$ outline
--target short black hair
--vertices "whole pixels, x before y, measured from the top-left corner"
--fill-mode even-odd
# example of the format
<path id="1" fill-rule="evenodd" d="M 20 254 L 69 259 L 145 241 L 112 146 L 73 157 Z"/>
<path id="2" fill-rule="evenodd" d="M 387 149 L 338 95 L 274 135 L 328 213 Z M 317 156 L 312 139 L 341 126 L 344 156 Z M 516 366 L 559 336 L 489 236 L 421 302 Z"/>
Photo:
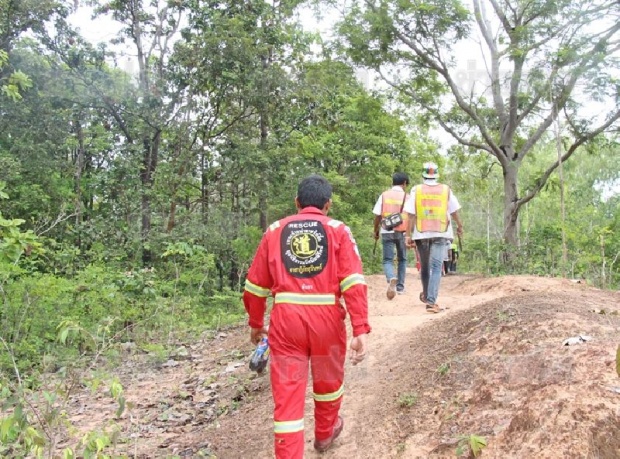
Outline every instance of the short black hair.
<path id="1" fill-rule="evenodd" d="M 315 207 L 322 210 L 326 203 L 331 199 L 332 193 L 332 186 L 325 178 L 319 175 L 310 175 L 302 180 L 298 185 L 297 198 L 301 208 L 310 207 Z"/>
<path id="2" fill-rule="evenodd" d="M 408 174 L 401 172 L 397 172 L 393 174 L 392 179 L 392 184 L 393 186 L 400 185 L 405 185 L 410 183 Z"/>

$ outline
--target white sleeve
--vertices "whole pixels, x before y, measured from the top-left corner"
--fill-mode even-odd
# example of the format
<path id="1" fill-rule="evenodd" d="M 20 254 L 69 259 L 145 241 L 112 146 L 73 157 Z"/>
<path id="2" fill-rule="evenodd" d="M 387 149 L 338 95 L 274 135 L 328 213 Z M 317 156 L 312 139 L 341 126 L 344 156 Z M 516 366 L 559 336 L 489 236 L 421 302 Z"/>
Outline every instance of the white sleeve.
<path id="1" fill-rule="evenodd" d="M 378 198 L 373 209 L 373 214 L 379 216 L 383 215 L 382 214 L 382 195 L 384 194 L 380 194 Z"/>
<path id="2" fill-rule="evenodd" d="M 459 202 L 454 193 L 450 189 L 450 195 L 448 205 L 448 213 L 451 214 L 461 209 L 461 206 Z"/>
<path id="3" fill-rule="evenodd" d="M 406 201 L 404 206 L 403 209 L 404 212 L 415 215 L 415 188 L 410 192 L 409 197 Z"/>

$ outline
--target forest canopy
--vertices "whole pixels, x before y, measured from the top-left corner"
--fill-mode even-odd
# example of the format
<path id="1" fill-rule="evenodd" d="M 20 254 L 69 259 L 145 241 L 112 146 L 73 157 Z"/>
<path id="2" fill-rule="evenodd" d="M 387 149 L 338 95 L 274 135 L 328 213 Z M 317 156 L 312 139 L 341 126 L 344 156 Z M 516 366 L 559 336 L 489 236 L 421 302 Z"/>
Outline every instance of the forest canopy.
<path id="1" fill-rule="evenodd" d="M 0 367 L 10 380 L 20 380 L 32 371 L 50 371 L 91 357 L 122 341 L 163 344 L 244 318 L 240 295 L 247 270 L 263 232 L 270 223 L 295 211 L 293 200 L 298 181 L 308 174 L 321 173 L 334 184 L 333 216 L 349 225 L 357 241 L 367 274 L 379 272 L 381 261 L 373 251 L 372 206 L 395 172 L 408 172 L 414 184 L 421 181 L 421 164 L 431 159 L 439 164 L 441 177 L 460 198 L 465 226 L 461 270 L 496 275 L 510 272 L 578 278 L 607 289 L 620 284 L 620 165 L 618 157 L 620 10 L 618 2 L 586 1 L 497 2 L 493 0 L 409 2 L 395 1 L 307 2 L 287 0 L 211 1 L 100 1 L 0 1 L 0 331 Z M 90 42 L 81 32 L 98 24 L 114 24 L 103 42 Z M 307 26 L 302 19 L 317 11 L 316 21 L 334 24 L 328 37 Z M 467 45 L 477 53 L 470 74 L 459 65 L 458 53 Z M 87 24 L 76 24 L 75 14 L 94 16 Z"/>

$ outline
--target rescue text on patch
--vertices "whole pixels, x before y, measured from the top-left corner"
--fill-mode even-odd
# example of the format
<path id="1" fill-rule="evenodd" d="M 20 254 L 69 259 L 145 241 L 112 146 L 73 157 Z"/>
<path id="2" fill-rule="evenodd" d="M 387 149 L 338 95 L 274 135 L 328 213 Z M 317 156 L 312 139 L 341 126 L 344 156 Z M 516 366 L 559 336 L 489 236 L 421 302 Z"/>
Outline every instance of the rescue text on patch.
<path id="1" fill-rule="evenodd" d="M 289 222 L 287 226 L 291 228 L 306 228 L 317 227 L 319 223 L 318 221 L 305 221 L 301 222 Z"/>

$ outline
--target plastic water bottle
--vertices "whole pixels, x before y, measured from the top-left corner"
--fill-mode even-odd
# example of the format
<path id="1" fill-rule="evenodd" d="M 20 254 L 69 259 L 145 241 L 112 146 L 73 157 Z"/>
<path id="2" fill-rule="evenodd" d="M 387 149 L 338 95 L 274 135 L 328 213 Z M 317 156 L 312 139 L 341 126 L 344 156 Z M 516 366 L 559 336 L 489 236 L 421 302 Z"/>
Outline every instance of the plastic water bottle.
<path id="1" fill-rule="evenodd" d="M 266 367 L 269 357 L 270 350 L 267 337 L 263 337 L 257 346 L 250 359 L 249 367 L 252 371 L 256 371 L 258 373 L 262 373 Z"/>

